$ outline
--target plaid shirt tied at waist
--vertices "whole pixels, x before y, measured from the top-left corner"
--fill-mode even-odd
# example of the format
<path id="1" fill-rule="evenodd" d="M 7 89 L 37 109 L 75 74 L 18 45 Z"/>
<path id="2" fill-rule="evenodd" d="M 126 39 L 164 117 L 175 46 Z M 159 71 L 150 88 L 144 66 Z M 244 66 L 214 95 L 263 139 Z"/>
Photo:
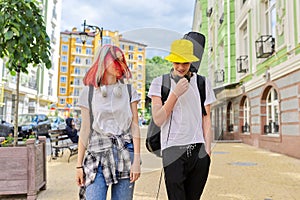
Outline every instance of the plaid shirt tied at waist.
<path id="1" fill-rule="evenodd" d="M 132 137 L 128 130 L 128 132 L 121 135 L 116 135 L 103 133 L 99 133 L 95 131 L 93 131 L 87 151 L 84 160 L 85 184 L 86 187 L 93 182 L 95 178 L 100 164 L 102 168 L 102 172 L 105 179 L 107 185 L 115 184 L 118 183 L 118 179 L 129 178 L 130 172 L 131 163 L 129 151 L 125 148 L 124 144 L 132 142 Z M 117 147 L 117 166 L 114 157 L 113 151 L 113 147 Z"/>

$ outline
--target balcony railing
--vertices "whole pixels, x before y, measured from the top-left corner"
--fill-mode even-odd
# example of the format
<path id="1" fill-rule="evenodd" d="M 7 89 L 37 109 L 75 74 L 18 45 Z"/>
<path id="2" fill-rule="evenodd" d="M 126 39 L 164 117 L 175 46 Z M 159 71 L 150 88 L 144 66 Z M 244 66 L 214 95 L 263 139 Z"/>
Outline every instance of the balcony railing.
<path id="1" fill-rule="evenodd" d="M 250 126 L 249 125 L 245 125 L 243 126 L 242 127 L 242 131 L 243 133 L 250 132 Z"/>
<path id="2" fill-rule="evenodd" d="M 269 125 L 264 125 L 264 132 L 265 134 L 278 133 L 279 131 L 279 125 L 274 122 L 273 123 L 269 123 Z"/>
<path id="3" fill-rule="evenodd" d="M 256 48 L 256 57 L 259 58 L 266 58 L 270 56 L 274 53 L 275 49 L 275 38 L 274 38 L 270 35 L 263 35 L 255 42 Z"/>
<path id="4" fill-rule="evenodd" d="M 216 83 L 220 83 L 224 82 L 225 74 L 224 70 L 222 69 L 220 70 L 216 70 L 215 75 L 215 81 Z"/>
<path id="5" fill-rule="evenodd" d="M 246 73 L 248 70 L 248 57 L 247 55 L 243 55 L 241 56 L 236 59 L 237 63 L 237 72 L 240 73 Z"/>
<path id="6" fill-rule="evenodd" d="M 231 123 L 228 127 L 228 132 L 233 132 L 234 130 L 234 125 L 232 124 Z"/>

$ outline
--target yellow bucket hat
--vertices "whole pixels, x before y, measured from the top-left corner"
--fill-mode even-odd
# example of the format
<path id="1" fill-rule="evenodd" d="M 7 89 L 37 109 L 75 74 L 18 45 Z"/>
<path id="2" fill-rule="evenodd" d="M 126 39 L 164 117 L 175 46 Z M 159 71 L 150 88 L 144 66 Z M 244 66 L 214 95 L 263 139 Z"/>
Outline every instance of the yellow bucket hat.
<path id="1" fill-rule="evenodd" d="M 180 39 L 172 42 L 171 47 L 170 53 L 169 55 L 165 57 L 165 59 L 171 62 L 182 63 L 191 62 L 189 63 L 198 61 L 200 60 L 193 54 L 193 44 L 191 41 L 184 39 Z"/>

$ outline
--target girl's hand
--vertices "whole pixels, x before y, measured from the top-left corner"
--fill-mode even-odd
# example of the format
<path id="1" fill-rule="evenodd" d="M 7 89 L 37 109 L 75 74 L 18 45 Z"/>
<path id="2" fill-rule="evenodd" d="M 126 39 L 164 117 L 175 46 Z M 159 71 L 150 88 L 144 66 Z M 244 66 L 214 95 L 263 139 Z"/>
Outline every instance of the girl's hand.
<path id="1" fill-rule="evenodd" d="M 84 182 L 83 168 L 79 168 L 79 170 L 77 167 L 76 172 L 76 182 L 78 186 L 84 186 L 85 180 Z"/>
<path id="2" fill-rule="evenodd" d="M 130 173 L 130 183 L 132 183 L 136 181 L 140 176 L 140 160 L 137 160 L 135 159 L 132 164 L 131 166 Z"/>

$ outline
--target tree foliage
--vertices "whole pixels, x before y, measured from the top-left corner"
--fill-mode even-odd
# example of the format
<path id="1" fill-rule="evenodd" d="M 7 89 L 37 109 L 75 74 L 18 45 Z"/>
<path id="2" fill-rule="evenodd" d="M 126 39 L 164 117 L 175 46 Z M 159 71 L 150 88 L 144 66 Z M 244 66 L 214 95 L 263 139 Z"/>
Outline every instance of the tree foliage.
<path id="1" fill-rule="evenodd" d="M 166 73 L 169 73 L 172 67 L 172 63 L 169 62 L 158 56 L 156 56 L 151 59 L 146 59 L 146 101 L 145 105 L 146 109 L 145 116 L 146 120 L 149 120 L 150 116 L 150 100 L 147 96 L 149 89 L 151 83 L 153 79 Z"/>
<path id="2" fill-rule="evenodd" d="M 166 73 L 169 73 L 171 68 L 172 68 L 172 63 L 169 62 L 158 56 L 156 56 L 151 59 L 146 59 L 146 90 L 148 91 L 147 85 L 149 87 L 153 79 L 157 77 Z"/>
<path id="3" fill-rule="evenodd" d="M 44 64 L 48 69 L 51 68 L 50 51 L 50 40 L 46 32 L 46 27 L 43 19 L 42 12 L 40 8 L 41 4 L 36 0 L 0 0 L 0 58 L 6 57 L 8 60 L 6 66 L 12 75 L 16 75 L 16 88 L 17 98 L 15 102 L 15 109 L 16 109 L 14 121 L 14 145 L 17 145 L 18 125 L 18 114 L 19 92 L 20 72 L 28 73 L 27 69 L 29 65 L 35 66 L 39 64 Z"/>
<path id="4" fill-rule="evenodd" d="M 51 68 L 50 53 L 50 40 L 47 34 L 45 25 L 40 8 L 39 7 L 40 3 L 35 0 L 0 0 L 0 30 L 1 28 L 0 37 L 0 58 L 7 57 L 8 59 L 6 66 L 13 76 L 17 70 L 28 74 L 27 68 L 29 63 L 36 67 L 37 64 L 44 63 L 47 68 Z"/>

